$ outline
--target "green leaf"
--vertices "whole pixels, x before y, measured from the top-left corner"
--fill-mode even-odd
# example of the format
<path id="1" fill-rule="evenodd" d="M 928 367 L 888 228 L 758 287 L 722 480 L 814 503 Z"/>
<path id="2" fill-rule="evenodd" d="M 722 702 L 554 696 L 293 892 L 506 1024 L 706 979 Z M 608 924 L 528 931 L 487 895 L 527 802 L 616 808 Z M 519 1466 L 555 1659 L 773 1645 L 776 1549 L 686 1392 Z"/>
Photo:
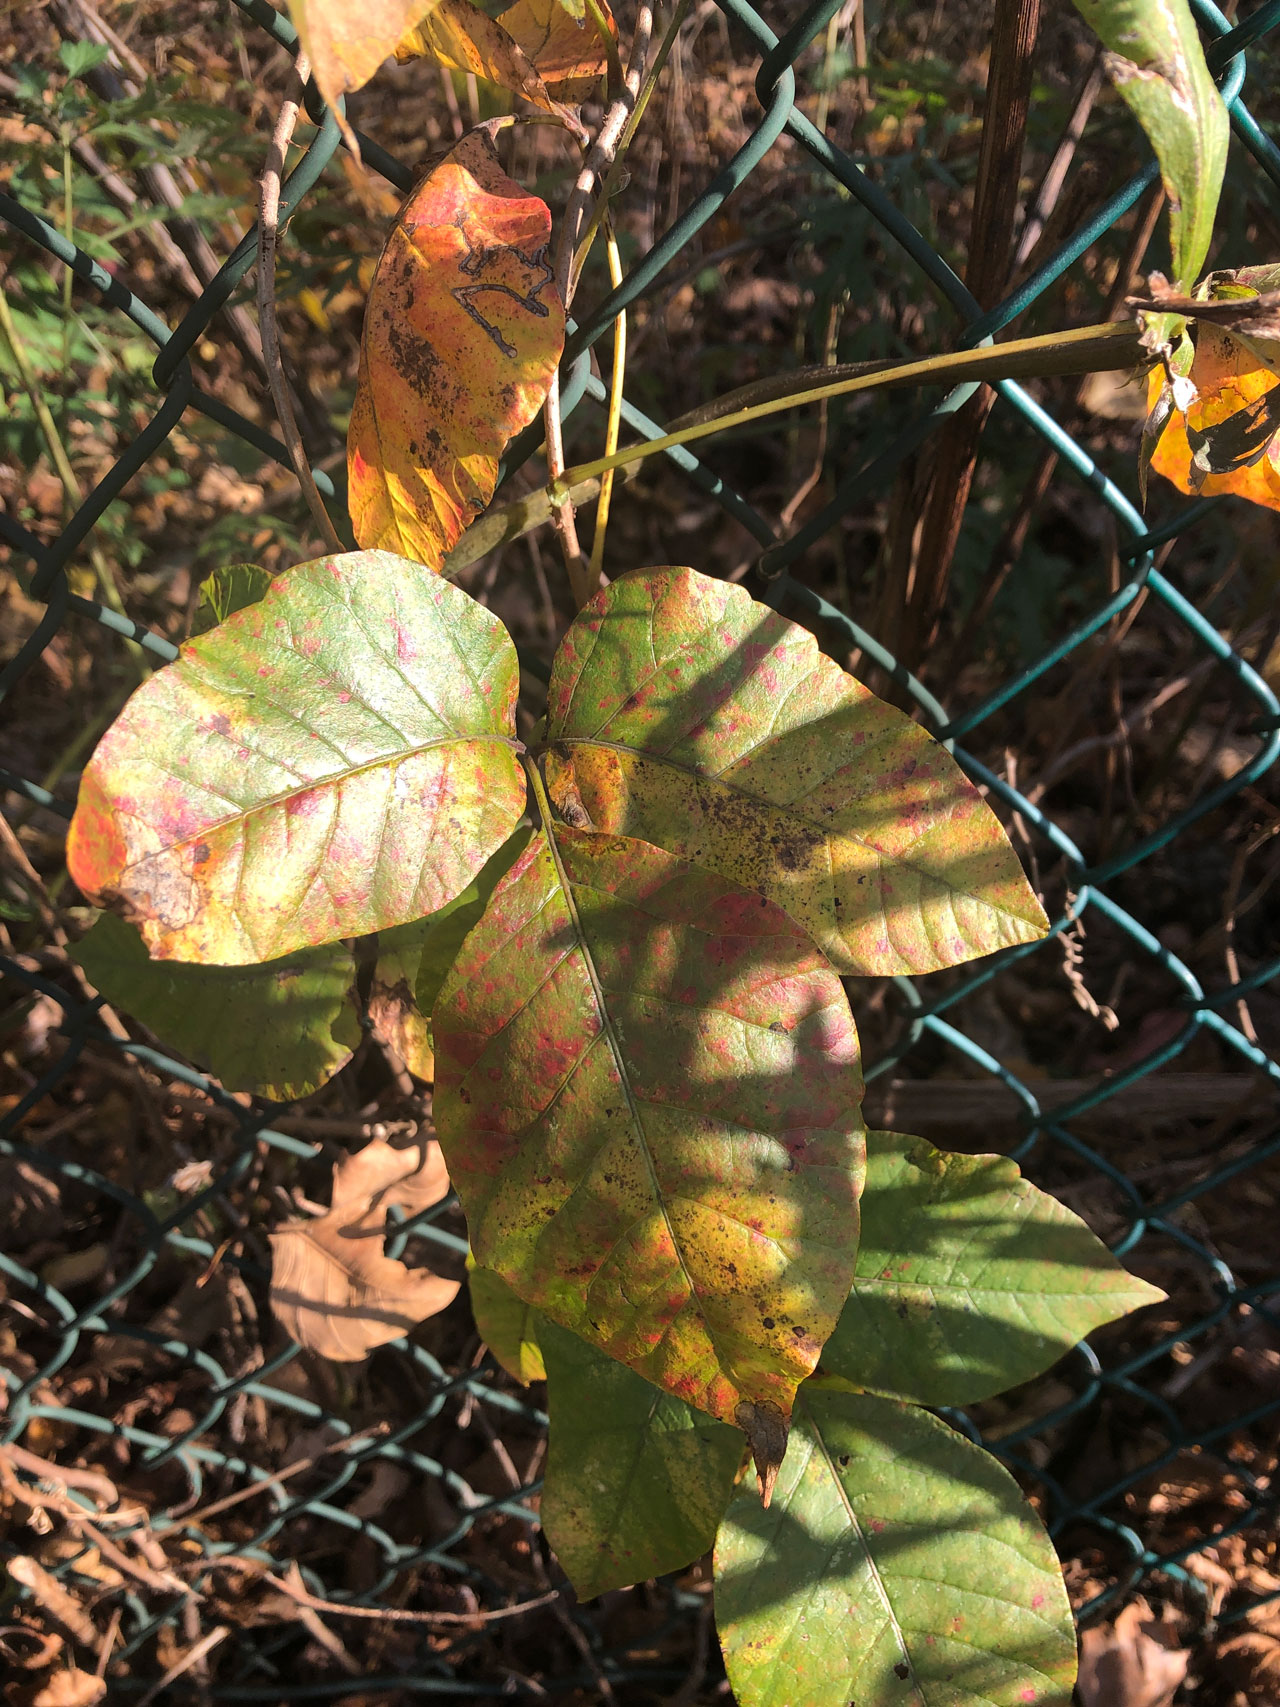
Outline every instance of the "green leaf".
<path id="1" fill-rule="evenodd" d="M 1185 289 L 1195 282 L 1209 250 L 1230 140 L 1227 110 L 1209 72 L 1188 0 L 1076 0 L 1077 8 L 1108 50 L 1106 62 L 1111 78 L 1147 134 L 1158 159 L 1170 207 L 1170 232 L 1175 282 Z"/>
<path id="2" fill-rule="evenodd" d="M 503 1369 L 524 1386 L 547 1378 L 539 1336 L 543 1323 L 537 1311 L 521 1299 L 496 1272 L 475 1264 L 473 1257 L 469 1262 L 468 1276 L 473 1315 L 481 1337 Z"/>
<path id="3" fill-rule="evenodd" d="M 229 1091 L 248 1091 L 272 1101 L 290 1101 L 314 1092 L 348 1061 L 362 1034 L 355 999 L 355 969 L 351 948 L 339 942 L 253 967 L 200 966 L 151 960 L 136 929 L 111 913 L 103 913 L 72 953 L 93 986 L 109 1001 L 148 1026 L 166 1044 L 212 1072 Z"/>
<path id="4" fill-rule="evenodd" d="M 812 1391 L 807 1385 L 797 1400 L 792 1438 L 769 1510 L 741 1490 L 727 1513 L 715 1546 L 716 1618 L 730 1683 L 740 1707 L 1009 1707 L 1067 1707 L 1074 1682 L 1076 1647 L 1069 1603 L 1052 1545 L 1009 1474 L 989 1455 L 925 1412 L 881 1397 Z"/>
<path id="5" fill-rule="evenodd" d="M 86 41 L 64 41 L 58 47 L 58 57 L 69 79 L 81 78 L 86 72 L 100 65 L 110 57 L 110 49 L 104 44 Z"/>
<path id="6" fill-rule="evenodd" d="M 742 1459 L 743 1435 L 661 1390 L 573 1334 L 544 1321 L 541 1334 L 548 1384 L 549 1437 L 541 1515 L 544 1532 L 581 1599 L 685 1567 L 711 1549 Z"/>
<path id="7" fill-rule="evenodd" d="M 199 602 L 192 625 L 192 636 L 203 634 L 224 621 L 233 613 L 258 603 L 270 588 L 274 577 L 270 572 L 254 564 L 243 563 L 216 570 L 201 584 Z"/>
<path id="8" fill-rule="evenodd" d="M 372 550 L 319 559 L 279 577 L 263 599 L 189 644 L 135 693 L 86 768 L 68 843 L 68 869 L 85 894 L 130 916 L 154 956 L 231 965 L 267 960 L 344 936 L 384 929 L 436 912 L 459 893 L 508 836 L 524 811 L 524 784 L 513 741 L 518 668 L 511 640 L 497 618 L 444 579 L 405 559 Z"/>
<path id="9" fill-rule="evenodd" d="M 683 568 L 662 568 L 623 575 L 587 606 L 569 630 L 554 662 L 549 698 L 547 776 L 555 804 L 571 822 L 643 838 L 767 896 L 785 909 L 841 971 L 864 974 L 922 973 L 1042 936 L 1047 922 L 994 815 L 945 749 L 905 715 L 882 702 L 819 652 L 813 636 L 727 584 Z"/>
<path id="10" fill-rule="evenodd" d="M 1022 1178 L 1016 1164 L 1004 1157 L 944 1154 L 920 1139 L 889 1132 L 868 1132 L 866 1179 L 856 1276 L 849 1299 L 822 1356 L 822 1372 L 880 1392 L 931 1405 L 969 1404 L 1027 1380 L 1049 1367 L 1090 1331 L 1164 1295 L 1125 1271 L 1075 1214 Z"/>
<path id="11" fill-rule="evenodd" d="M 498 1271 L 521 1297 L 663 1388 L 723 1420 L 754 1428 L 757 1411 L 785 1420 L 797 1382 L 814 1367 L 853 1278 L 863 1151 L 857 1042 L 847 999 L 836 976 L 779 908 L 650 845 L 558 827 L 535 833 L 465 943 L 434 1008 L 436 1128 L 468 1220 L 476 1261 Z"/>

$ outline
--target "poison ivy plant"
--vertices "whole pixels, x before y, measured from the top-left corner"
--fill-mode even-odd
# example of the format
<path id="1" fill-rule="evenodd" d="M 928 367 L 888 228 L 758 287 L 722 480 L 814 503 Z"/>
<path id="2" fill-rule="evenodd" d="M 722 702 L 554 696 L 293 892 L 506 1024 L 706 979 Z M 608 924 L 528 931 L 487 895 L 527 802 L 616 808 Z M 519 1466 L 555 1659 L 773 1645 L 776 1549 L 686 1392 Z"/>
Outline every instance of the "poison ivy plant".
<path id="1" fill-rule="evenodd" d="M 944 1154 L 923 1140 L 891 1132 L 868 1132 L 863 1216 L 854 1282 L 839 1321 L 823 1350 L 822 1371 L 864 1388 L 929 1405 L 964 1405 L 1017 1385 L 1044 1371 L 1090 1331 L 1162 1295 L 1126 1272 L 1068 1209 L 1022 1178 L 1016 1165 L 1003 1157 Z"/>
<path id="2" fill-rule="evenodd" d="M 722 1522 L 715 1550 L 716 1606 L 728 1674 L 739 1707 L 846 1707 L 1060 1707 L 1069 1703 L 1075 1675 L 1075 1643 L 1066 1592 L 1052 1545 L 1007 1471 L 939 1419 L 892 1399 L 817 1390 L 801 1398 L 791 1447 L 770 1509 L 740 1491 Z"/>
<path id="3" fill-rule="evenodd" d="M 844 977 L 929 973 L 1039 938 L 1048 924 L 994 813 L 941 743 L 824 657 L 811 634 L 735 588 L 684 566 L 634 569 L 588 600 L 558 647 L 546 700 L 517 731 L 518 660 L 499 619 L 443 575 L 447 555 L 493 496 L 503 448 L 544 406 L 564 344 L 565 314 L 547 261 L 550 210 L 506 176 L 485 128 L 432 164 L 398 217 L 372 282 L 348 443 L 350 510 L 359 550 L 302 563 L 274 580 L 243 564 L 212 577 L 192 640 L 129 701 L 86 768 L 67 849 L 71 877 L 106 913 L 78 948 L 81 966 L 104 995 L 238 1088 L 287 1097 L 323 1082 L 370 1024 L 432 1088 L 441 1160 L 368 1147 L 337 1171 L 329 1214 L 276 1229 L 273 1301 L 287 1328 L 324 1356 L 359 1358 L 449 1302 L 455 1281 L 408 1269 L 381 1250 L 386 1206 L 434 1203 L 452 1182 L 468 1218 L 473 1311 L 497 1359 L 522 1383 L 546 1378 L 551 1430 L 542 1516 L 566 1570 L 584 1596 L 689 1565 L 716 1542 L 717 1607 L 730 1677 L 743 1707 L 1065 1702 L 1074 1652 L 1065 1595 L 1047 1538 L 1004 1470 L 919 1405 L 964 1403 L 1044 1370 L 1081 1334 L 1157 1295 L 1122 1271 L 1082 1224 L 997 1158 L 944 1157 L 921 1140 L 864 1131 L 859 1043 Z M 523 0 L 493 21 L 461 0 L 355 9 L 301 0 L 297 14 L 328 97 L 357 85 L 395 45 L 497 77 L 556 116 L 613 57 L 605 8 Z M 1182 253 L 1195 252 L 1207 189 L 1196 189 Z M 544 516 L 579 486 L 569 479 L 539 495 Z M 760 1494 L 740 1483 L 750 1454 Z"/>

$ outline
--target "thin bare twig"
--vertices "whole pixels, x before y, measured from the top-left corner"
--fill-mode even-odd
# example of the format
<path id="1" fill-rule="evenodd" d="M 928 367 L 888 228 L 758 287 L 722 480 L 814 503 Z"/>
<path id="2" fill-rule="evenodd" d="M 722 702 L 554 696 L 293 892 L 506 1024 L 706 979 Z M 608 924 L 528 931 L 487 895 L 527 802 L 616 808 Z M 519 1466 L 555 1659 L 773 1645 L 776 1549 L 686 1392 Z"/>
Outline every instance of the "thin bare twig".
<path id="1" fill-rule="evenodd" d="M 555 259 L 555 285 L 567 310 L 571 305 L 574 292 L 574 263 L 580 235 L 591 211 L 593 193 L 600 177 L 611 165 L 644 80 L 653 25 L 653 8 L 643 0 L 638 7 L 634 34 L 623 87 L 611 104 L 576 179 L 563 216 Z M 575 602 L 579 608 L 589 600 L 598 584 L 599 572 L 594 577 L 581 549 L 577 533 L 573 502 L 567 497 L 553 514 Z M 552 378 L 544 407 L 548 484 L 558 480 L 565 468 L 558 371 Z"/>
<path id="2" fill-rule="evenodd" d="M 149 1689 L 139 1701 L 136 1707 L 149 1707 L 171 1683 L 201 1662 L 210 1652 L 232 1632 L 230 1626 L 219 1625 L 199 1640 L 176 1662 L 169 1668 L 153 1687 Z"/>
<path id="3" fill-rule="evenodd" d="M 10 1579 L 25 1589 L 44 1609 L 59 1627 L 83 1646 L 97 1649 L 100 1639 L 98 1630 L 79 1604 L 63 1586 L 34 1559 L 27 1555 L 19 1555 L 5 1560 L 5 1569 Z"/>
<path id="4" fill-rule="evenodd" d="M 303 87 L 311 69 L 305 54 L 299 55 L 276 123 L 261 180 L 260 209 L 260 244 L 257 265 L 257 301 L 264 365 L 283 439 L 302 491 L 328 549 L 342 553 L 344 548 L 318 492 L 297 424 L 282 366 L 275 298 L 275 269 L 282 176 L 287 152 L 301 109 Z"/>

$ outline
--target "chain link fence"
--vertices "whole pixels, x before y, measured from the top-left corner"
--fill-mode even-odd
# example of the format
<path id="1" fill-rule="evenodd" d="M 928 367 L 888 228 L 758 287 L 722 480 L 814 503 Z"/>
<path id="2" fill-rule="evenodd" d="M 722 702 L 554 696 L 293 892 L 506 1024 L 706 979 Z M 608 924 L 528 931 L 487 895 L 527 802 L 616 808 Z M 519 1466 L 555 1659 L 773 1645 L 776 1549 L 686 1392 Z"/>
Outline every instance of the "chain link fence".
<path id="1" fill-rule="evenodd" d="M 870 458 L 849 457 L 826 501 L 785 538 L 717 472 L 718 447 L 666 451 L 665 469 L 723 508 L 758 542 L 755 595 L 817 629 L 835 655 L 877 665 L 1016 823 L 1026 851 L 1057 872 L 1051 937 L 952 975 L 886 987 L 897 1024 L 870 1070 L 871 1105 L 891 1116 L 917 1062 L 959 1061 L 969 1090 L 1000 1088 L 1017 1114 L 1012 1152 L 1033 1177 L 1082 1205 L 1126 1264 L 1181 1281 L 1161 1330 L 1082 1343 L 1025 1403 L 953 1418 L 1023 1475 L 1066 1556 L 1094 1561 L 1077 1596 L 1088 1618 L 1145 1584 L 1205 1601 L 1204 1549 L 1274 1524 L 1276 1492 L 1239 1442 L 1275 1449 L 1280 1383 L 1232 1409 L 1230 1386 L 1211 1420 L 1186 1395 L 1241 1343 L 1280 1346 L 1280 1252 L 1274 1242 L 1242 1270 L 1223 1255 L 1206 1202 L 1273 1183 L 1280 1152 L 1280 1068 L 1249 1019 L 1247 1001 L 1280 977 L 1275 953 L 1209 987 L 1143 917 L 1144 872 L 1267 775 L 1280 755 L 1280 706 L 1259 665 L 1246 659 L 1158 564 L 1175 536 L 1232 525 L 1234 500 L 1181 503 L 1174 523 L 1157 529 L 1023 384 L 1000 382 L 996 410 L 1052 451 L 1070 503 L 1108 517 L 1118 543 L 1112 586 L 1049 644 L 957 717 L 865 627 L 794 574 L 806 553 L 928 444 L 979 388 L 970 383 L 891 421 Z M 113 1660 L 133 1662 L 118 1691 L 141 1695 L 200 1630 L 221 1629 L 214 1682 L 175 1681 L 217 1701 L 324 1700 L 389 1691 L 476 1697 L 515 1694 L 652 1700 L 689 1679 L 688 1645 L 706 1641 L 705 1594 L 676 1581 L 583 1608 L 551 1601 L 532 1508 L 544 1414 L 489 1362 L 428 1331 L 379 1352 L 361 1397 L 342 1373 L 295 1379 L 298 1348 L 257 1351 L 265 1271 L 238 1239 L 259 1184 L 315 1162 L 318 1146 L 279 1108 L 248 1107 L 181 1062 L 117 1034 L 68 981 L 14 957 L 3 962 L 9 1001 L 40 996 L 57 1005 L 61 1054 L 0 1121 L 2 1154 L 57 1183 L 65 1201 L 111 1212 L 111 1286 L 93 1292 L 0 1255 L 20 1333 L 40 1354 L 7 1370 L 0 1439 L 32 1454 L 24 1475 L 37 1487 L 41 1454 L 111 1466 L 149 1498 L 110 1534 L 149 1532 L 163 1547 L 149 1583 L 129 1577 L 110 1590 L 121 1613 Z M 1199 786 L 1160 822 L 1091 859 L 1037 788 L 992 761 L 1066 663 L 1145 608 L 1167 642 L 1213 675 L 1231 708 L 1236 767 L 1201 767 Z M 779 38 L 747 0 L 715 0 L 737 54 L 753 61 L 759 109 L 747 140 L 572 331 L 564 361 L 564 410 L 605 395 L 589 355 L 621 307 L 643 301 L 785 136 L 831 181 L 831 208 L 874 221 L 906 292 L 938 297 L 962 347 L 989 341 L 1072 269 L 1159 181 L 1151 162 L 1058 244 L 1010 296 L 986 313 L 872 170 L 830 141 L 801 107 L 795 67 L 836 16 L 841 0 L 817 0 Z M 287 468 L 284 445 L 199 384 L 190 357 L 255 261 L 252 227 L 176 327 L 48 220 L 0 194 L 9 246 L 36 245 L 156 346 L 151 416 L 50 545 L 1 514 L 0 534 L 43 615 L 0 675 L 8 696 L 60 630 L 97 623 L 159 664 L 176 655 L 170 641 L 71 586 L 103 514 L 191 410 Z M 1122 1064 L 1064 1082 L 1001 1060 L 967 1018 L 998 983 L 1061 960 L 1082 926 L 1167 986 L 1155 1027 L 1129 1013 Z M 157 1192 L 54 1144 L 27 1142 L 23 1123 L 84 1065 L 112 1053 L 201 1098 L 217 1143 L 182 1191 Z M 1280 0 L 1268 0 L 1234 25 L 1208 0 L 1195 0 L 1234 127 L 1233 172 L 1247 194 L 1280 209 L 1280 151 L 1248 111 L 1247 51 L 1280 26 Z M 60 1371 L 124 1358 L 183 1375 L 186 1408 L 149 1427 L 145 1402 L 124 1416 L 94 1405 L 92 1380 L 54 1394 Z M 1230 1511 L 1190 1535 L 1153 1521 L 1144 1493 L 1191 1460 L 1230 1479 Z M 299 1624 L 299 1591 L 332 1607 L 379 1614 L 371 1661 L 352 1670 Z M 1125 1166 L 1158 1084 L 1186 1126 L 1170 1165 L 1134 1177 Z M 315 105 L 316 130 L 285 186 L 282 221 L 314 195 L 340 144 L 336 120 Z M 200 1279 L 214 1264 L 237 1283 L 239 1333 L 195 1334 Z M 400 1230 L 390 1254 L 414 1236 L 453 1262 L 466 1252 L 456 1206 L 447 1202 Z M 261 1581 L 261 1566 L 295 1588 L 240 1620 L 228 1583 Z M 68 818 L 70 808 L 31 777 L 1 773 L 11 804 Z M 247 21 L 293 54 L 296 34 L 266 0 L 234 0 Z M 412 174 L 370 137 L 361 138 L 365 163 L 404 193 Z M 1208 1040 L 1220 1066 L 1206 1105 L 1203 1074 L 1163 1071 Z M 88 1539 L 53 1568 L 69 1584 L 102 1565 Z M 665 429 L 627 401 L 625 427 L 648 439 Z M 392 1505 L 414 1487 L 419 1516 L 406 1526 L 385 1516 Z M 73 1480 L 63 1496 L 98 1521 L 91 1487 Z M 1239 1620 L 1260 1597 L 1242 1592 L 1211 1608 Z M 532 1594 L 543 1610 L 494 1618 Z M 1100 1428 L 1124 1449 L 1099 1453 Z M 180 1310 L 157 1307 L 177 1287 Z M 536 445 L 513 446 L 512 468 Z"/>

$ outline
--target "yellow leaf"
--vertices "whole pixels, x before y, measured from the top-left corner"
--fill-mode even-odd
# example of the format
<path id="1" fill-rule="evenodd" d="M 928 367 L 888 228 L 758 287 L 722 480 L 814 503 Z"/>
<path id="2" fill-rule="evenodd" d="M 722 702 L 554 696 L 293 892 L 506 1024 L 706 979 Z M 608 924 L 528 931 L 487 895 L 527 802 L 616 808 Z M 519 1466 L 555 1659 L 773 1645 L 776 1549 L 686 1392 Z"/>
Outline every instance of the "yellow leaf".
<path id="1" fill-rule="evenodd" d="M 1176 311 L 1192 321 L 1192 353 L 1188 369 L 1184 342 L 1174 363 L 1180 375 L 1173 387 L 1161 366 L 1149 374 L 1146 442 L 1157 436 L 1149 466 L 1189 494 L 1203 497 L 1232 494 L 1273 509 L 1280 509 L 1280 345 L 1274 293 L 1265 288 L 1274 282 L 1275 269 L 1253 268 L 1213 275 L 1199 289 L 1205 300 L 1171 297 L 1167 291 L 1155 290 L 1152 308 Z"/>
<path id="2" fill-rule="evenodd" d="M 540 109 L 566 117 L 563 101 L 575 101 L 590 93 L 608 63 L 597 31 L 574 23 L 556 0 L 522 0 L 495 21 L 470 0 L 440 0 L 431 13 L 409 30 L 395 48 L 396 58 L 402 62 L 425 55 L 448 68 L 471 73 L 525 98 Z M 554 93 L 548 85 L 560 84 Z"/>

